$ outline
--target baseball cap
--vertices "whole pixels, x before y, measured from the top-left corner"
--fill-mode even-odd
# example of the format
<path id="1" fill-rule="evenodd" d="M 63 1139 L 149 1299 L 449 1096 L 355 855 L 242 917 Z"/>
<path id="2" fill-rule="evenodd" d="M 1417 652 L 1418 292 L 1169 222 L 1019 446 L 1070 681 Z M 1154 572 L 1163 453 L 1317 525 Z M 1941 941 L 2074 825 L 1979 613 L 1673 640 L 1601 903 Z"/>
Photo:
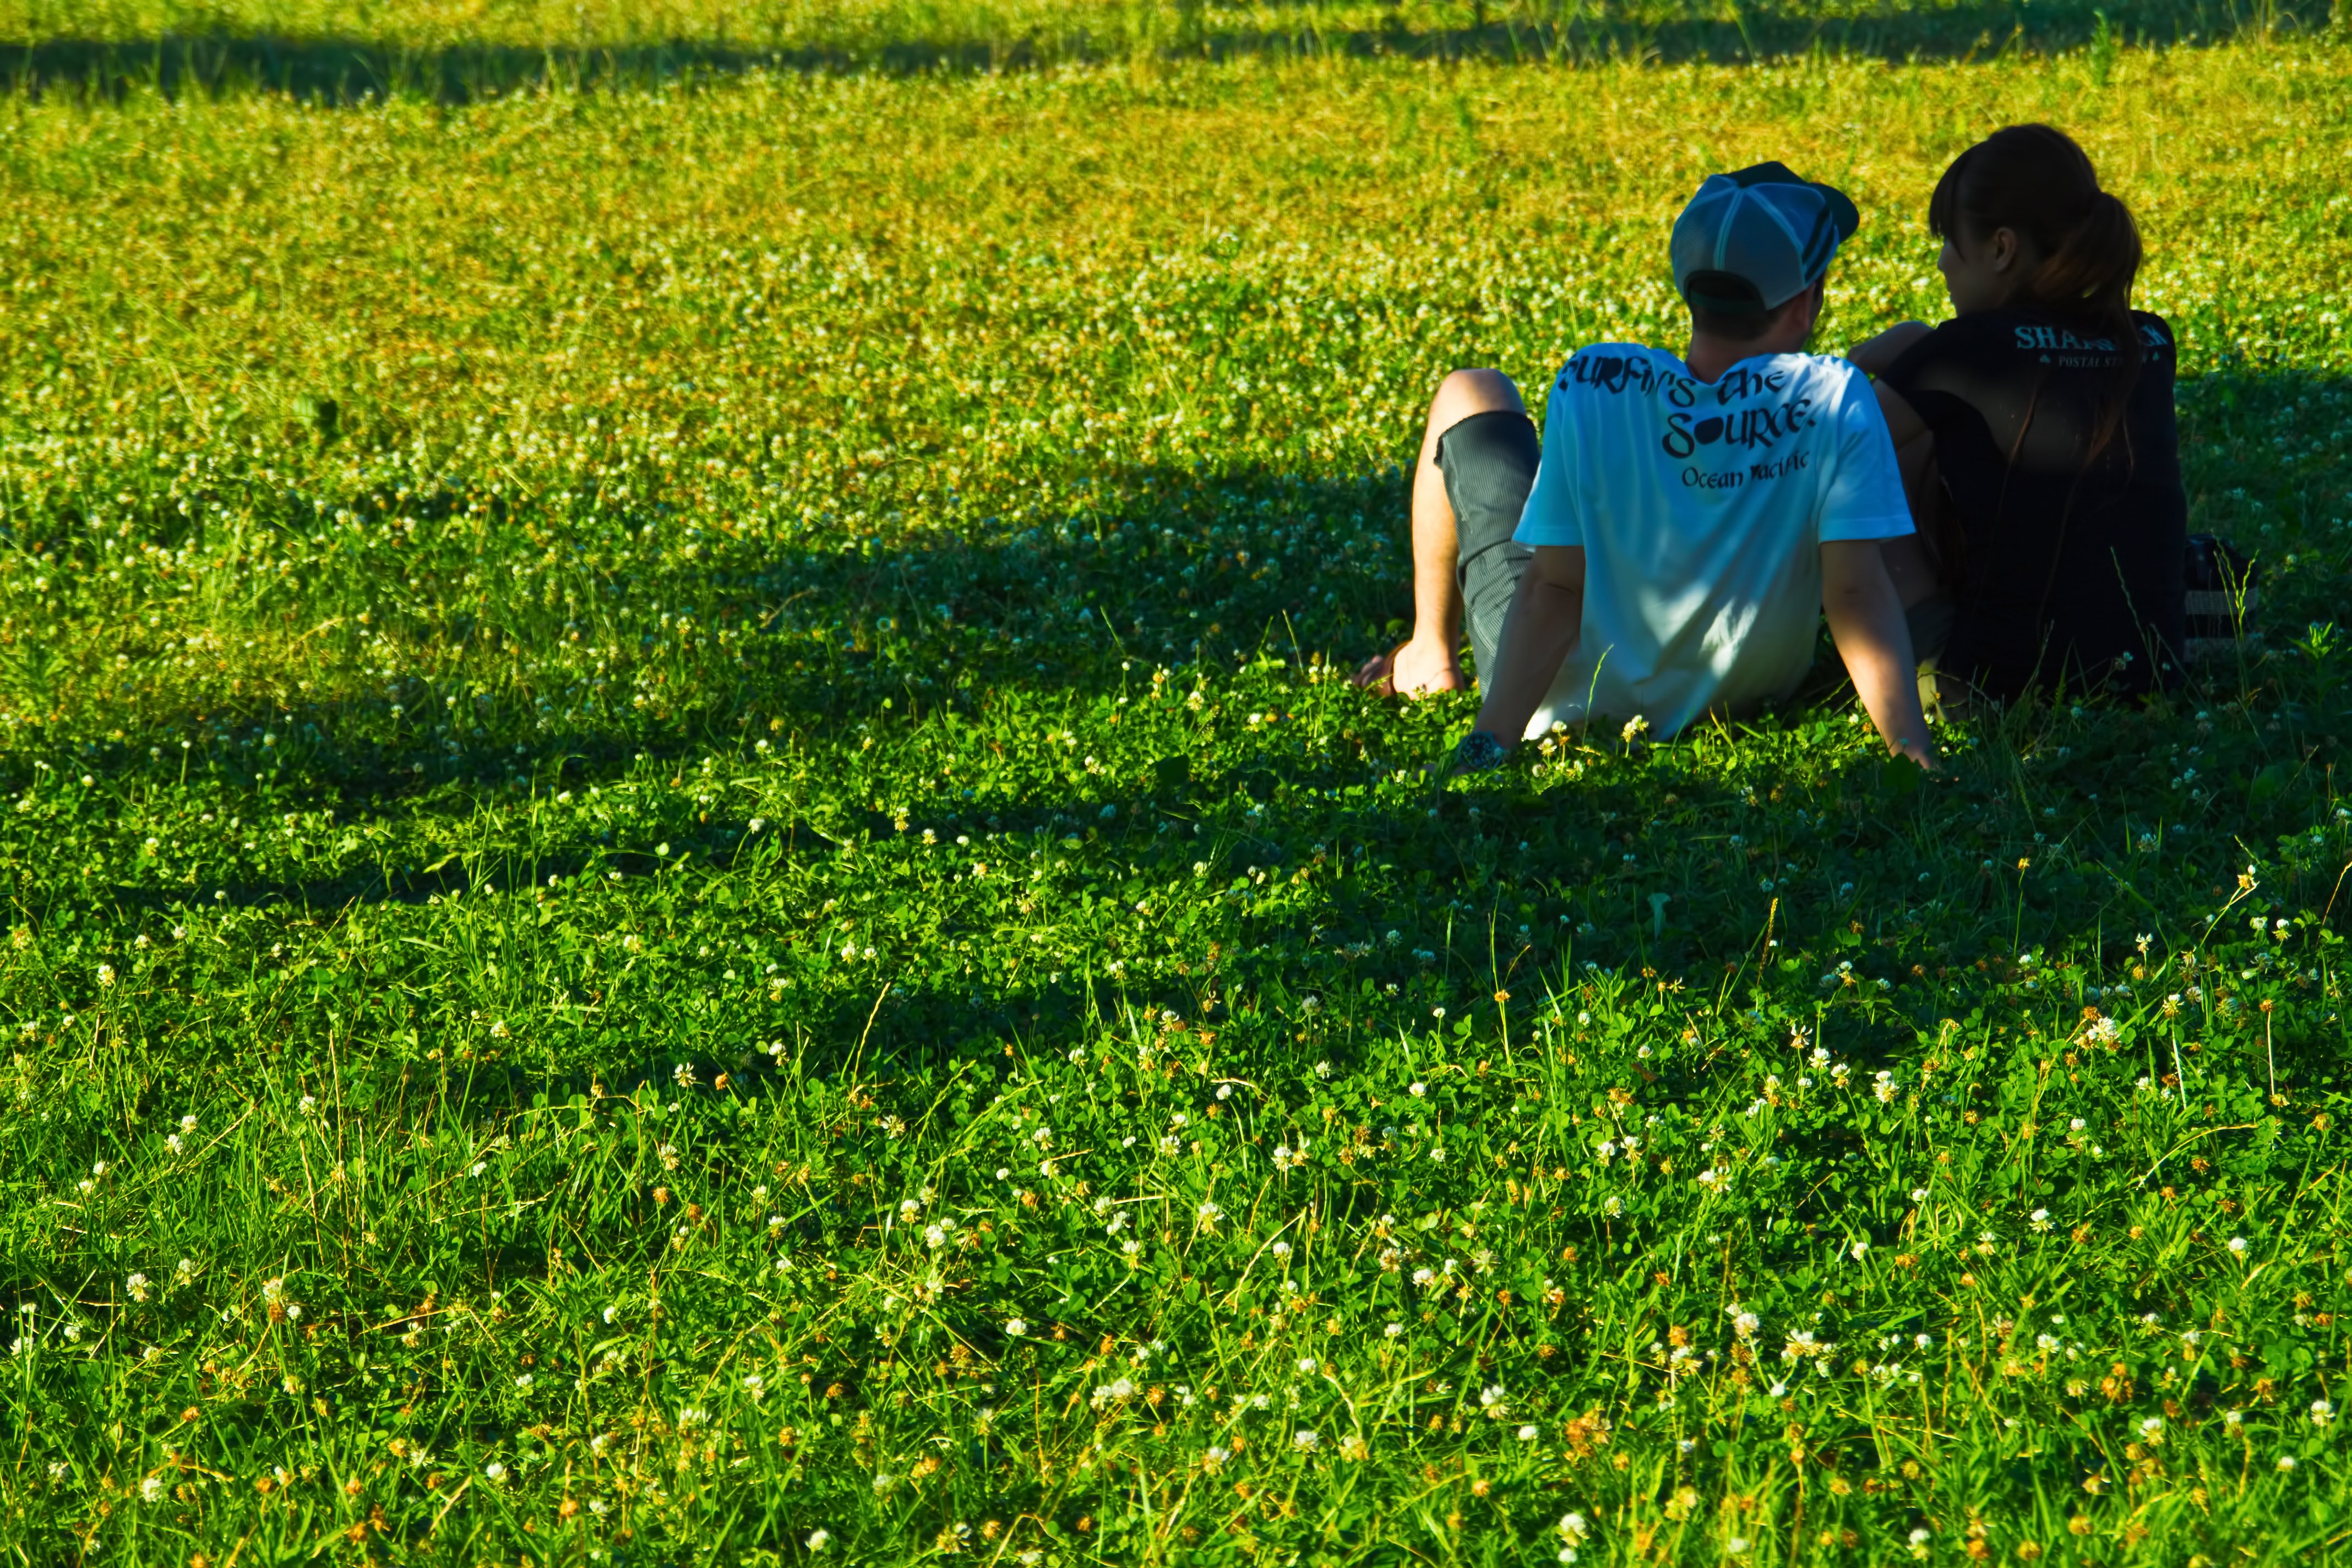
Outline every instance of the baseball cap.
<path id="1" fill-rule="evenodd" d="M 1678 218 L 1671 236 L 1670 251 L 1676 288 L 1692 305 L 1728 314 L 1757 314 L 1774 310 L 1812 285 L 1824 274 L 1841 242 L 1858 228 L 1861 216 L 1852 201 L 1834 187 L 1802 179 L 1780 162 L 1769 162 L 1706 178 Z"/>

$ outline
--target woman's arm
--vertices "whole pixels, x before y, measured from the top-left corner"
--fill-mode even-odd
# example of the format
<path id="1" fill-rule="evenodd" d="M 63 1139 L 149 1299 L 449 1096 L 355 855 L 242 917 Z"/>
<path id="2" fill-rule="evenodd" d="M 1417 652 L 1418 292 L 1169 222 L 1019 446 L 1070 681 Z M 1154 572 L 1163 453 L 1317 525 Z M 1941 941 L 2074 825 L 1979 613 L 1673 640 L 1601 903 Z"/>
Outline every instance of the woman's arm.
<path id="1" fill-rule="evenodd" d="M 1922 322 L 1913 321 L 1900 323 L 1873 337 L 1855 343 L 1849 348 L 1845 356 L 1849 362 L 1874 377 L 1879 376 L 1916 342 L 1928 334 L 1931 329 Z"/>
<path id="2" fill-rule="evenodd" d="M 1943 526 L 1936 511 L 1935 436 L 1908 402 L 1882 380 L 1873 385 L 1895 447 L 1899 474 L 1915 527 L 1914 534 L 1883 542 L 1880 549 L 1903 605 L 1913 605 L 1947 585 L 1954 556 L 1952 542 L 1943 537 Z"/>
<path id="3" fill-rule="evenodd" d="M 1921 517 L 1923 479 L 1935 453 L 1935 439 L 1931 430 L 1907 400 L 1881 380 L 1872 385 L 1888 429 L 1915 520 Z"/>

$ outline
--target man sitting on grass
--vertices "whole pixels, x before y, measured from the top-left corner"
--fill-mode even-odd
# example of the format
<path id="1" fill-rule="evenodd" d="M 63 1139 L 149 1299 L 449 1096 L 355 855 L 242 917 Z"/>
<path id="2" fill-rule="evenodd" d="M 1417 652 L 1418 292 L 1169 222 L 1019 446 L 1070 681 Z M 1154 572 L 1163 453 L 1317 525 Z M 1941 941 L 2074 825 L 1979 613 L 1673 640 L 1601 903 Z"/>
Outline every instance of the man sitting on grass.
<path id="1" fill-rule="evenodd" d="M 1495 370 L 1456 370 L 1438 388 L 1412 495 L 1416 625 L 1411 639 L 1359 672 L 1360 682 L 1408 692 L 1459 689 L 1458 645 L 1465 608 L 1485 697 L 1475 730 L 1456 752 L 1463 767 L 1493 767 L 1518 740 L 1593 714 L 1644 722 L 1663 738 L 1707 715 L 1738 718 L 1792 695 L 1810 669 L 1822 608 L 1855 689 L 1887 746 L 1931 768 L 1935 759 L 1916 689 L 1909 633 L 1877 542 L 1914 531 L 1887 427 L 1868 378 L 1846 361 L 1803 353 L 1822 306 L 1826 268 L 1860 218 L 1846 196 L 1770 163 L 1706 179 L 1677 221 L 1669 246 L 1675 281 L 1693 314 L 1687 355 L 1626 343 L 1588 346 L 1570 359 L 1553 387 L 1541 446 L 1514 384 Z"/>

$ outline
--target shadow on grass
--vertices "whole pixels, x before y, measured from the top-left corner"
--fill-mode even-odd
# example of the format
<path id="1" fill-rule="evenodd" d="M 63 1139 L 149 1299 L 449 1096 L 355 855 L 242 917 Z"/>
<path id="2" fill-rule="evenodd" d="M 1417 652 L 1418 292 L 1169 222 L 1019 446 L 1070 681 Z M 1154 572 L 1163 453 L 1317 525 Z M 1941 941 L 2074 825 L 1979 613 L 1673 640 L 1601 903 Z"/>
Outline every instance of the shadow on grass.
<path id="1" fill-rule="evenodd" d="M 642 88 L 764 70 L 808 73 L 869 71 L 904 75 L 1033 69 L 1064 63 L 1135 59 L 1347 57 L 1583 64 L 1608 59 L 1769 59 L 1816 52 L 1887 59 L 1961 58 L 2009 51 L 2042 54 L 2127 41 L 2163 45 L 2221 39 L 2259 26 L 2286 32 L 2326 26 L 2331 12 L 2324 0 L 2277 6 L 2265 21 L 2260 6 L 2168 0 L 2130 6 L 2112 27 L 2105 6 L 2082 0 L 2027 5 L 2000 0 L 1828 18 L 1800 0 L 1734 9 L 1724 19 L 1694 17 L 1685 6 L 1651 0 L 1616 5 L 1568 3 L 1481 5 L 1472 26 L 1414 26 L 1397 15 L 1381 27 L 1325 26 L 1315 0 L 1299 0 L 1294 26 L 1273 28 L 1221 27 L 1213 6 L 1127 28 L 1113 20 L 971 29 L 936 37 L 841 34 L 814 45 L 680 39 L 618 46 L 461 44 L 421 47 L 354 37 L 310 38 L 220 33 L 170 35 L 128 41 L 55 37 L 16 48 L 0 62 L 0 91 L 115 96 L 149 89 L 173 96 L 263 89 L 339 105 L 405 96 L 452 103 L 544 88 Z"/>
<path id="2" fill-rule="evenodd" d="M 1411 602 L 1403 574 L 1402 490 L 1393 472 L 1312 480 L 1265 470 L 1206 479 L 1187 469 L 1140 465 L 1090 478 L 1029 527 L 980 516 L 884 540 L 783 545 L 709 538 L 709 552 L 635 576 L 612 571 L 581 582 L 598 602 L 572 610 L 519 602 L 468 608 L 435 565 L 417 591 L 355 576 L 295 613 L 331 616 L 341 598 L 373 605 L 374 627 L 406 647 L 473 659 L 538 654 L 574 633 L 573 615 L 626 649 L 583 696 L 589 677 L 557 671 L 487 700 L 416 679 L 287 706 L 203 689 L 121 714 L 119 736 L 76 755 L 74 764 L 161 788 L 205 780 L 360 814 L 398 811 L 446 786 L 569 788 L 624 774 L 640 763 L 796 740 L 820 746 L 864 722 L 900 731 L 992 705 L 1092 698 L 1148 682 L 1156 665 L 1232 661 L 1260 648 L 1289 658 L 1367 651 Z M 52 648 L 26 642 L 0 649 L 0 692 L 29 713 L 50 710 L 80 674 Z M 106 649 L 141 664 L 173 658 L 167 637 L 132 626 Z M 654 646 L 652 605 L 696 624 L 697 653 Z M 14 542 L 67 555 L 82 549 L 78 525 L 42 532 L 27 522 Z M 570 521 L 536 510 L 501 510 L 497 523 L 565 531 Z M 404 502 L 406 514 L 432 520 L 467 499 L 424 497 Z M 1333 546 L 1342 530 L 1377 537 L 1353 559 Z M 14 748 L 27 767 L 41 743 L 27 731 Z M 383 498 L 355 494 L 347 504 L 372 519 Z M 814 826 L 837 837 L 863 824 L 826 821 Z M 177 544 L 179 524 L 158 523 L 155 537 Z"/>

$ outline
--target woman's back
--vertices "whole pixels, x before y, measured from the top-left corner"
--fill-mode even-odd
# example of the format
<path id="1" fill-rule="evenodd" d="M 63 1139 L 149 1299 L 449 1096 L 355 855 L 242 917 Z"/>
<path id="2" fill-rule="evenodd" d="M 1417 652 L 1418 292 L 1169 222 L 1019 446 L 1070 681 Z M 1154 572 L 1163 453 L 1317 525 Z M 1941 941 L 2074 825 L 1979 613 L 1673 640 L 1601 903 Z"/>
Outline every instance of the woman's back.
<path id="1" fill-rule="evenodd" d="M 1934 434 L 1937 466 L 1958 527 L 1960 560 L 1945 564 L 1958 613 L 1940 666 L 1997 698 L 2012 698 L 2033 683 L 2138 693 L 2177 679 L 2186 628 L 2183 564 L 2188 528 L 2174 408 L 2176 349 L 2169 325 L 2155 314 L 2132 312 L 2137 344 L 2126 345 L 2092 321 L 2028 304 L 1967 311 L 1925 335 L 1883 374 Z M 2128 377 L 2120 410 L 2113 400 Z"/>

